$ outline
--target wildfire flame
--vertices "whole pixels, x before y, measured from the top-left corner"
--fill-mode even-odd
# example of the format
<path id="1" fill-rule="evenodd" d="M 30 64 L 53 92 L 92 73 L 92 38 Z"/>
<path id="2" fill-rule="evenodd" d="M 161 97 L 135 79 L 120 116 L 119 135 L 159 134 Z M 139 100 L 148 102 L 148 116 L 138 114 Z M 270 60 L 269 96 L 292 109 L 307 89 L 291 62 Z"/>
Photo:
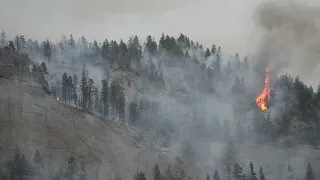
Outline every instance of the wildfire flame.
<path id="1" fill-rule="evenodd" d="M 58 101 L 60 101 L 60 98 L 58 97 L 55 99 Z"/>
<path id="2" fill-rule="evenodd" d="M 266 105 L 267 103 L 270 99 L 270 90 L 269 86 L 270 82 L 270 78 L 268 74 L 269 70 L 267 66 L 266 71 L 265 84 L 264 88 L 259 96 L 257 96 L 256 101 L 256 103 L 260 109 L 264 112 L 265 112 L 269 109 L 267 109 L 267 105 Z"/>

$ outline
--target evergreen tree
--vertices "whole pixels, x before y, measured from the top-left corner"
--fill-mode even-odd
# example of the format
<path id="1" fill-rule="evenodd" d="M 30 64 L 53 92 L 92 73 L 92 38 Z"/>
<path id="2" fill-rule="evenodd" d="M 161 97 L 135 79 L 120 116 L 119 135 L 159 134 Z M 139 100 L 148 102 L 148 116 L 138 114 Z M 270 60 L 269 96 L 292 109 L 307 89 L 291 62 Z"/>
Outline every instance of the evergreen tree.
<path id="1" fill-rule="evenodd" d="M 125 43 L 121 40 L 119 44 L 120 55 L 119 59 L 120 57 L 118 64 L 119 68 L 124 69 L 130 69 L 131 67 L 131 61 L 130 61 L 128 49 Z"/>
<path id="2" fill-rule="evenodd" d="M 83 68 L 81 76 L 81 82 L 80 87 L 81 85 L 82 101 L 82 108 L 85 112 L 87 110 L 88 94 L 88 86 L 86 74 L 85 69 L 83 64 Z"/>
<path id="3" fill-rule="evenodd" d="M 210 176 L 207 174 L 206 180 L 210 180 Z"/>
<path id="4" fill-rule="evenodd" d="M 265 175 L 264 175 L 262 167 L 260 167 L 259 172 L 259 180 L 265 180 Z"/>
<path id="5" fill-rule="evenodd" d="M 161 179 L 161 175 L 157 162 L 153 170 L 153 180 L 160 180 Z"/>
<path id="6" fill-rule="evenodd" d="M 231 164 L 235 164 L 237 160 L 237 151 L 233 142 L 231 141 L 230 140 L 226 148 L 225 153 L 222 160 L 224 165 Z"/>
<path id="7" fill-rule="evenodd" d="M 52 55 L 52 50 L 49 40 L 45 41 L 43 43 L 43 54 L 48 60 L 48 62 L 50 62 Z"/>
<path id="8" fill-rule="evenodd" d="M 129 108 L 129 123 L 132 127 L 132 125 L 136 125 L 137 124 L 138 116 L 138 105 L 136 97 L 131 103 L 130 101 Z"/>
<path id="9" fill-rule="evenodd" d="M 73 96 L 74 103 L 76 106 L 77 108 L 78 97 L 77 93 L 78 91 L 77 86 L 78 88 L 78 82 L 79 84 L 78 78 L 76 74 L 74 74 L 72 79 L 73 85 L 73 93 L 72 98 Z"/>
<path id="10" fill-rule="evenodd" d="M 26 46 L 26 41 L 24 35 L 20 35 L 19 38 L 21 49 L 22 50 L 24 50 Z"/>
<path id="11" fill-rule="evenodd" d="M 73 156 L 70 156 L 69 160 L 68 158 L 67 166 L 65 174 L 65 177 L 69 180 L 73 180 L 74 178 L 75 173 L 76 169 L 76 164 L 75 160 Z"/>
<path id="12" fill-rule="evenodd" d="M 257 180 L 257 177 L 255 172 L 254 171 L 254 166 L 252 162 L 251 161 L 249 167 L 250 165 L 250 172 L 249 179 L 252 180 Z"/>
<path id="13" fill-rule="evenodd" d="M 186 174 L 184 170 L 182 169 L 181 168 L 180 173 L 179 180 L 185 180 L 186 176 Z"/>
<path id="14" fill-rule="evenodd" d="M 216 169 L 213 176 L 213 180 L 221 180 L 219 174 L 217 170 Z"/>
<path id="15" fill-rule="evenodd" d="M 73 100 L 73 95 L 72 97 L 74 89 L 73 85 L 72 78 L 70 75 L 67 80 L 68 94 L 69 106 L 71 103 L 72 98 Z"/>
<path id="16" fill-rule="evenodd" d="M 237 180 L 242 180 L 243 176 L 242 171 L 243 171 L 241 166 L 237 163 L 235 165 L 234 163 L 233 169 L 233 173 L 232 171 L 233 177 L 234 179 Z"/>
<path id="17" fill-rule="evenodd" d="M 148 35 L 147 37 L 146 48 L 150 54 L 151 56 L 156 54 L 157 50 L 157 44 L 154 40 L 151 35 Z"/>
<path id="18" fill-rule="evenodd" d="M 75 41 L 72 34 L 70 34 L 70 38 L 69 39 L 68 44 L 71 49 L 75 48 Z"/>
<path id="19" fill-rule="evenodd" d="M 37 149 L 34 155 L 33 160 L 35 164 L 42 164 L 42 158 L 40 153 L 38 149 Z"/>
<path id="20" fill-rule="evenodd" d="M 17 51 L 20 52 L 21 48 L 20 40 L 18 35 L 16 35 L 16 37 L 14 39 L 15 44 L 16 48 Z"/>
<path id="21" fill-rule="evenodd" d="M 116 101 L 117 107 L 116 105 L 117 109 L 117 113 L 119 120 L 121 124 L 124 124 L 125 120 L 125 108 L 126 104 L 125 95 L 121 87 L 118 88 L 121 88 L 118 93 L 118 95 Z"/>
<path id="22" fill-rule="evenodd" d="M 87 174 L 87 170 L 86 172 L 85 166 L 83 161 L 81 161 L 80 168 L 79 176 L 79 180 L 87 180 L 88 179 Z"/>
<path id="23" fill-rule="evenodd" d="M 292 168 L 290 164 L 289 164 L 287 169 L 288 171 L 287 180 L 293 180 L 294 178 L 294 176 Z"/>
<path id="24" fill-rule="evenodd" d="M 186 140 L 182 142 L 181 155 L 186 161 L 187 159 L 187 162 L 192 163 L 190 162 L 194 162 L 195 158 L 195 152 L 193 151 L 191 146 L 188 140 Z"/>
<path id="25" fill-rule="evenodd" d="M 232 171 L 230 166 L 231 165 L 227 164 L 225 170 L 225 179 L 227 180 L 231 180 L 232 178 L 232 172 L 230 171 Z"/>
<path id="26" fill-rule="evenodd" d="M 13 50 L 15 50 L 15 46 L 13 41 L 9 41 L 8 45 L 9 44 L 8 46 Z"/>
<path id="27" fill-rule="evenodd" d="M 310 163 L 308 163 L 307 170 L 306 171 L 305 180 L 315 180 L 315 176 L 313 172 L 313 170 Z"/>
<path id="28" fill-rule="evenodd" d="M 211 53 L 209 49 L 207 48 L 205 52 L 205 59 L 206 59 L 211 56 Z"/>
<path id="29" fill-rule="evenodd" d="M 111 108 L 110 107 L 111 111 L 111 114 L 113 118 L 115 118 L 117 109 L 116 106 L 117 108 L 117 103 L 118 91 L 118 87 L 119 85 L 115 83 L 117 82 L 113 81 L 110 86 L 110 88 L 109 92 L 110 92 L 109 96 Z"/>
<path id="30" fill-rule="evenodd" d="M 88 105 L 88 109 L 91 110 L 92 110 L 93 106 L 93 95 L 94 81 L 91 79 L 89 79 L 88 82 L 87 90 L 88 96 L 87 94 Z"/>
<path id="31" fill-rule="evenodd" d="M 141 171 L 134 176 L 134 180 L 147 180 L 146 177 L 146 175 Z"/>
<path id="32" fill-rule="evenodd" d="M 67 102 L 67 98 L 68 86 L 68 77 L 66 73 L 64 73 L 62 77 L 62 87 L 63 97 L 65 104 Z"/>
<path id="33" fill-rule="evenodd" d="M 0 35 L 0 43 L 1 47 L 3 47 L 7 45 L 7 39 L 6 41 L 7 36 L 5 31 L 3 30 Z"/>
<path id="34" fill-rule="evenodd" d="M 25 158 L 24 154 L 21 154 L 20 160 L 19 171 L 20 180 L 24 180 L 28 175 L 29 174 L 29 170 L 26 158 Z"/>
<path id="35" fill-rule="evenodd" d="M 48 71 L 47 67 L 45 63 L 46 62 L 42 62 L 40 66 L 41 66 L 41 69 L 45 77 L 46 76 L 49 74 Z"/>
<path id="36" fill-rule="evenodd" d="M 105 117 L 107 117 L 109 113 L 109 104 L 108 100 L 109 94 L 109 89 L 107 80 L 102 80 L 102 85 L 101 96 L 103 104 L 103 113 Z"/>
<path id="37" fill-rule="evenodd" d="M 211 54 L 215 55 L 213 54 L 216 54 L 217 49 L 216 51 L 216 45 L 214 44 L 212 45 Z"/>

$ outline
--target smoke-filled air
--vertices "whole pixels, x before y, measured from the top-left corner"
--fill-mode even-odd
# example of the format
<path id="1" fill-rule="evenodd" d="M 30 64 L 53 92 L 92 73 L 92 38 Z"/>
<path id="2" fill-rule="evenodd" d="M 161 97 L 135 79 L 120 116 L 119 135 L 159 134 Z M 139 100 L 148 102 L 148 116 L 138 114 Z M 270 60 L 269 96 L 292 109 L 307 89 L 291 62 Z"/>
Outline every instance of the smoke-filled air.
<path id="1" fill-rule="evenodd" d="M 313 180 L 320 179 L 320 140 L 320 87 L 319 83 L 320 67 L 320 5 L 297 1 L 246 1 L 251 8 L 244 8 L 240 11 L 242 5 L 228 1 L 228 6 L 221 1 L 216 0 L 217 6 L 208 7 L 209 2 L 173 1 L 171 6 L 151 1 L 126 2 L 92 1 L 48 2 L 44 10 L 40 1 L 21 2 L 13 0 L 3 3 L 0 14 L 0 102 L 0 179 L 5 180 L 196 180 L 292 180 L 298 179 Z M 236 9 L 238 13 L 234 18 L 224 18 L 204 13 L 216 10 L 222 17 Z M 122 23 L 130 23 L 121 30 L 102 31 L 105 22 L 110 30 Z M 167 25 L 157 25 L 161 15 L 169 19 Z M 242 20 L 248 25 L 238 29 L 229 24 L 239 25 Z M 82 25 L 88 24 L 91 30 L 80 28 L 80 20 Z M 120 21 L 111 25 L 112 18 Z M 201 21 L 207 22 L 196 28 Z M 178 16 L 182 20 L 173 22 Z M 37 14 L 36 21 L 31 19 Z M 71 24 L 66 25 L 67 18 Z M 40 19 L 45 23 L 42 27 Z M 189 11 L 191 7 L 197 10 Z M 188 12 L 184 19 L 184 12 Z"/>

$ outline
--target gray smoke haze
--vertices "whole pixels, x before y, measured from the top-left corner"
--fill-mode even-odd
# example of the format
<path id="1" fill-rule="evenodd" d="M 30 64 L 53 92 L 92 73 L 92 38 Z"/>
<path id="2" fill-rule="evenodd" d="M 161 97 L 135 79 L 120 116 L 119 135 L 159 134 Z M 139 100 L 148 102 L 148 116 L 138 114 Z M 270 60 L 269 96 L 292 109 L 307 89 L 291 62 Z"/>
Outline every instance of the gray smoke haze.
<path id="1" fill-rule="evenodd" d="M 67 1 L 59 0 L 54 1 L 48 0 L 32 0 L 28 1 L 18 0 L 1 0 L 0 13 L 0 28 L 6 30 L 11 38 L 17 34 L 23 34 L 34 39 L 42 39 L 49 38 L 55 41 L 60 40 L 62 34 L 67 34 L 73 33 L 75 37 L 85 36 L 89 40 L 95 39 L 102 42 L 105 38 L 112 39 L 126 39 L 132 34 L 137 34 L 142 40 L 149 34 L 159 39 L 162 32 L 174 36 L 178 36 L 180 32 L 184 33 L 194 40 L 201 42 L 206 47 L 211 47 L 214 43 L 221 46 L 224 53 L 232 53 L 239 52 L 243 55 L 250 50 L 255 40 L 252 36 L 251 12 L 259 2 L 255 0 L 241 0 L 237 1 L 223 0 L 214 0 L 210 1 L 206 0 L 195 1 L 187 0 L 159 1 L 154 0 L 150 1 L 144 0 L 133 1 L 129 0 L 112 1 L 94 0 L 90 1 L 84 0 L 71 0 Z"/>
<path id="2" fill-rule="evenodd" d="M 319 80 L 315 78 L 319 75 L 320 41 L 320 28 L 319 24 L 320 20 L 320 7 L 297 1 L 272 1 L 268 2 L 265 2 L 259 5 L 255 12 L 256 15 L 254 20 L 258 28 L 262 30 L 263 34 L 262 39 L 259 43 L 259 47 L 254 54 L 255 64 L 259 67 L 259 71 L 264 71 L 260 68 L 264 68 L 269 64 L 270 68 L 276 70 L 278 74 L 288 73 L 295 75 L 299 75 L 307 84 L 311 84 L 314 88 L 319 82 Z"/>
<path id="3" fill-rule="evenodd" d="M 208 47 L 214 43 L 220 46 L 227 60 L 229 53 L 240 52 L 241 60 L 246 53 L 252 53 L 251 58 L 263 73 L 267 64 L 278 73 L 289 72 L 294 75 L 299 74 L 305 82 L 313 84 L 319 83 L 311 77 L 317 77 L 318 64 L 317 59 L 320 54 L 316 51 L 320 46 L 318 20 L 320 13 L 317 7 L 294 2 L 275 1 L 259 4 L 263 1 L 249 0 L 232 1 L 228 0 L 216 0 L 210 1 L 202 0 L 193 2 L 180 0 L 168 1 L 151 1 L 143 0 L 133 1 L 129 0 L 111 1 L 94 0 L 90 1 L 80 0 L 63 1 L 59 0 L 54 1 L 36 0 L 25 1 L 17 0 L 3 1 L 0 10 L 0 23 L 10 35 L 21 34 L 37 39 L 49 38 L 56 41 L 60 40 L 61 34 L 73 33 L 76 38 L 83 35 L 89 39 L 105 40 L 105 38 L 118 40 L 125 39 L 131 34 L 138 34 L 142 41 L 147 34 L 158 37 L 163 32 L 175 36 L 182 32 Z M 177 133 L 177 139 L 174 139 L 172 149 L 168 154 L 175 157 L 179 148 L 177 143 L 191 137 L 195 144 L 200 141 L 199 146 L 195 146 L 200 157 L 199 166 L 206 170 L 203 174 L 211 171 L 218 164 L 226 144 L 200 140 L 203 127 L 198 128 L 199 132 L 193 132 L 191 126 L 193 122 L 187 122 L 182 114 L 190 109 L 183 109 L 183 105 L 172 103 L 172 106 L 166 105 L 169 112 L 161 113 L 176 123 L 174 127 L 182 129 Z M 280 168 L 274 166 L 271 172 L 285 169 L 285 164 L 290 163 L 301 170 L 300 174 L 304 173 L 304 161 L 311 150 L 304 147 L 298 148 L 290 155 L 284 156 L 288 151 L 280 148 L 268 147 L 259 147 L 244 145 L 238 148 L 242 152 L 240 158 L 245 164 L 246 171 L 250 160 L 265 167 L 270 164 L 284 165 Z M 207 119 L 202 125 L 208 128 L 208 132 L 212 132 L 211 121 L 213 116 L 218 116 L 219 122 L 227 117 L 233 128 L 238 117 L 233 117 L 232 108 L 232 103 L 222 103 L 213 97 L 197 95 L 199 103 L 193 106 L 203 110 Z M 80 61 L 77 65 L 71 64 L 78 70 L 74 72 L 65 69 L 48 66 L 50 73 L 58 74 L 54 80 L 60 79 L 63 72 L 80 74 L 82 65 Z M 173 85 L 185 85 L 185 80 L 180 75 L 182 70 L 173 68 L 165 70 L 173 79 Z M 102 72 L 87 66 L 90 75 L 99 85 Z M 162 97 L 152 97 L 163 103 L 168 103 L 169 100 Z M 256 12 L 254 20 L 256 24 L 252 24 L 252 12 Z M 252 74 L 246 81 L 251 83 Z M 258 48 L 253 48 L 256 44 L 258 40 Z M 132 176 L 131 171 L 127 176 Z"/>

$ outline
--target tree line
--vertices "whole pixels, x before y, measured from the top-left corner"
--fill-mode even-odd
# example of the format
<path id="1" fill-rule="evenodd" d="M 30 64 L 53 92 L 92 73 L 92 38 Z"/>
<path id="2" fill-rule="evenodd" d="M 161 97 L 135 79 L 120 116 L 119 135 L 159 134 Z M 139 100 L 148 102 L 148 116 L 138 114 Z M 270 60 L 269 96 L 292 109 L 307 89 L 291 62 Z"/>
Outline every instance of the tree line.
<path id="1" fill-rule="evenodd" d="M 255 97 L 251 91 L 250 82 L 245 79 L 257 70 L 250 66 L 248 57 L 241 58 L 237 52 L 227 60 L 222 52 L 222 48 L 214 44 L 208 49 L 183 34 L 176 38 L 163 33 L 158 43 L 150 34 L 143 43 L 137 36 L 130 37 L 127 42 L 122 40 L 118 41 L 105 39 L 102 43 L 95 41 L 89 42 L 84 36 L 76 40 L 71 33 L 68 39 L 65 35 L 57 44 L 49 40 L 40 43 L 31 39 L 26 40 L 25 36 L 19 34 L 11 41 L 7 41 L 7 34 L 3 30 L 0 36 L 0 45 L 10 47 L 21 53 L 27 53 L 31 57 L 43 57 L 48 62 L 61 62 L 62 66 L 65 62 L 73 63 L 93 62 L 100 59 L 102 64 L 107 66 L 106 74 L 115 71 L 135 72 L 140 75 L 148 78 L 149 83 L 154 85 L 157 89 L 162 88 L 171 88 L 166 90 L 170 91 L 174 88 L 182 92 L 194 91 L 216 96 L 220 99 L 223 93 L 223 100 L 236 99 L 232 104 L 234 116 L 240 118 L 236 121 L 245 121 L 244 115 L 254 110 L 253 125 L 244 129 L 247 134 L 255 133 L 255 140 L 267 139 L 274 140 L 293 135 L 299 142 L 317 144 L 317 137 L 320 132 L 319 114 L 320 110 L 320 85 L 315 92 L 312 87 L 307 85 L 300 80 L 299 76 L 293 77 L 289 75 L 285 75 L 272 79 L 273 84 L 270 101 L 267 106 L 271 108 L 277 104 L 283 104 L 280 113 L 276 118 L 265 115 L 251 103 Z M 124 91 L 117 82 L 108 82 L 108 78 L 100 82 L 94 82 L 88 75 L 84 67 L 79 80 L 76 75 L 63 73 L 61 80 L 62 98 L 67 105 L 72 103 L 86 111 L 97 112 L 106 116 L 111 116 L 117 118 L 122 122 L 126 121 L 132 125 L 150 122 L 150 110 L 148 103 L 139 103 L 145 98 L 135 98 L 130 102 L 126 101 Z M 174 67 L 181 69 L 184 82 L 188 88 L 182 87 L 175 87 L 180 84 L 171 82 L 170 87 L 165 85 L 173 77 L 165 71 Z M 196 103 L 189 100 L 186 104 L 196 107 Z M 205 115 L 199 113 L 197 119 L 206 119 Z M 102 86 L 101 90 L 96 88 L 98 83 Z M 300 126 L 296 126 L 297 122 Z"/>
<path id="2" fill-rule="evenodd" d="M 38 176 L 52 180 L 58 180 L 62 179 L 73 180 L 85 180 L 89 179 L 87 170 L 86 165 L 83 161 L 79 162 L 71 155 L 67 160 L 65 167 L 61 168 L 60 172 L 53 172 L 51 166 L 49 169 L 48 177 L 43 177 L 43 171 L 45 167 L 45 161 L 42 156 L 39 150 L 36 150 L 32 158 L 31 163 L 25 156 L 23 152 L 17 147 L 16 147 L 14 151 L 12 159 L 5 162 L 4 167 L 1 172 L 1 176 L 3 180 L 26 180 L 33 179 Z M 237 162 L 231 167 L 228 163 L 225 167 L 222 174 L 216 169 L 212 175 L 207 174 L 205 180 L 267 180 L 268 178 L 264 173 L 263 168 L 260 166 L 258 171 L 256 171 L 253 162 L 250 161 L 249 166 L 249 172 L 244 174 L 244 170 Z M 192 180 L 192 178 L 187 176 L 187 172 L 182 169 L 178 169 L 179 173 L 175 173 L 169 164 L 165 172 L 161 173 L 157 162 L 153 168 L 153 180 Z M 304 180 L 315 180 L 315 175 L 312 167 L 310 163 L 308 163 L 305 173 Z M 296 176 L 290 164 L 287 166 L 287 171 L 285 179 L 292 180 L 296 179 Z M 147 180 L 145 173 L 142 170 L 133 175 L 133 180 Z M 116 174 L 115 180 L 121 180 L 121 176 Z M 195 178 L 198 180 L 201 178 L 197 177 Z"/>

